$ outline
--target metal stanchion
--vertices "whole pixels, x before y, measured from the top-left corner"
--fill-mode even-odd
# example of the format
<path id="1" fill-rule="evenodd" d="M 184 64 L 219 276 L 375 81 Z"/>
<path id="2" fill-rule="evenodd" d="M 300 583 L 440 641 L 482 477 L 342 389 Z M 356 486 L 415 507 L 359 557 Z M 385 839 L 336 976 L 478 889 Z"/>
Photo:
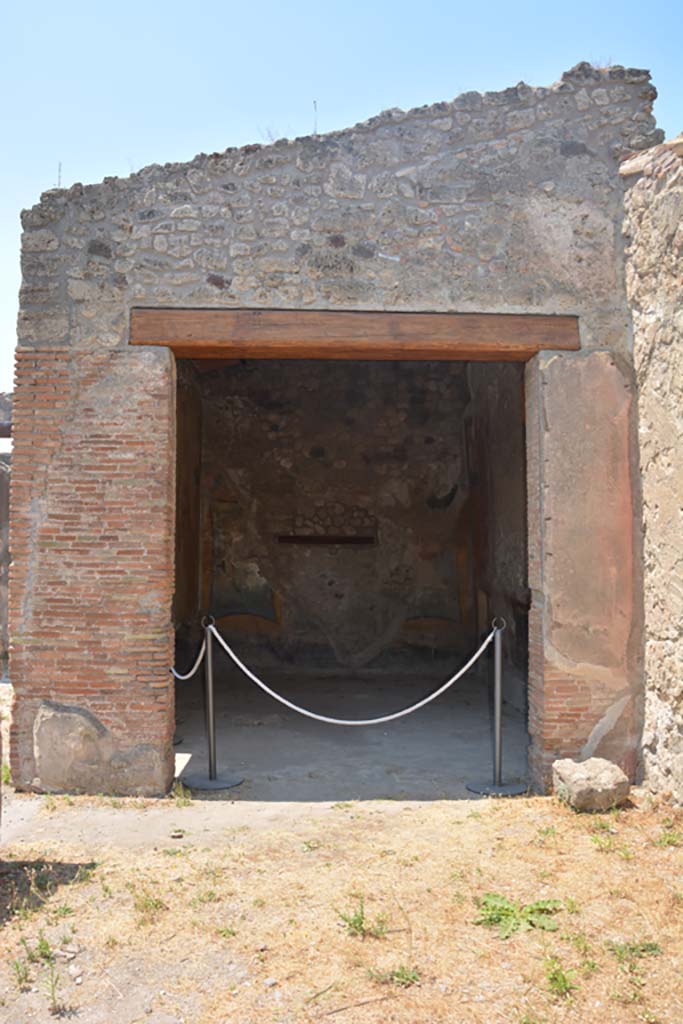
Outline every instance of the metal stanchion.
<path id="1" fill-rule="evenodd" d="M 241 784 L 244 780 L 240 777 L 217 772 L 216 749 L 216 738 L 213 663 L 213 639 L 210 627 L 215 624 L 214 616 L 206 616 L 202 621 L 206 646 L 206 650 L 204 666 L 205 684 L 205 706 L 206 730 L 208 753 L 208 777 L 200 772 L 181 775 L 180 781 L 190 789 L 201 790 L 221 790 L 233 788 Z"/>
<path id="2" fill-rule="evenodd" d="M 506 627 L 506 620 L 494 618 L 492 622 L 492 627 L 495 631 L 494 638 L 494 737 L 493 779 L 492 783 L 480 782 L 470 783 L 466 785 L 467 790 L 480 795 L 499 796 L 510 796 L 521 795 L 527 791 L 527 786 L 523 783 L 502 783 L 502 702 L 503 672 L 502 635 Z"/>

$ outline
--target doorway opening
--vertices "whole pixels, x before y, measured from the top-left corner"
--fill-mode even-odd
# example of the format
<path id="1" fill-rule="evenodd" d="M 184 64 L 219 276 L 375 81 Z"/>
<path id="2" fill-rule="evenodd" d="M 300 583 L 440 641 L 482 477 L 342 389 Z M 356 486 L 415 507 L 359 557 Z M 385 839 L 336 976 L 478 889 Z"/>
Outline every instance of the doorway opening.
<path id="1" fill-rule="evenodd" d="M 178 664 L 187 664 L 199 640 L 201 615 L 209 613 L 240 657 L 289 699 L 319 713 L 344 718 L 366 718 L 394 711 L 421 698 L 455 671 L 476 650 L 494 615 L 505 617 L 505 771 L 509 778 L 526 776 L 527 582 L 523 364 L 518 362 L 225 359 L 178 358 L 177 363 L 177 492 L 175 621 Z M 331 800 L 391 797 L 429 799 L 464 795 L 464 784 L 491 771 L 491 727 L 488 658 L 438 701 L 401 721 L 357 730 L 308 721 L 274 703 L 239 672 L 217 648 L 215 659 L 218 766 L 246 777 L 235 797 L 270 800 Z M 206 766 L 201 673 L 177 687 L 177 753 L 191 756 L 193 772 Z"/>

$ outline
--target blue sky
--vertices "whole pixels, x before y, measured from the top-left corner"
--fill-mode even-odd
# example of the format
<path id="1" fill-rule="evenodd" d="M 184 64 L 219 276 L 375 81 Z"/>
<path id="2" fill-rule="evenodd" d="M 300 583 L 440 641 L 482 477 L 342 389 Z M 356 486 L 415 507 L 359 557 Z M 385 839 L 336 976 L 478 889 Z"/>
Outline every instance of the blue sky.
<path id="1" fill-rule="evenodd" d="M 125 175 L 149 163 L 189 159 L 198 152 L 220 151 L 228 146 L 312 133 L 316 101 L 318 132 L 343 128 L 389 107 L 410 107 L 450 98 L 466 90 L 497 90 L 524 80 L 531 85 L 547 85 L 580 60 L 651 68 L 660 95 L 654 110 L 668 137 L 683 130 L 683 74 L 680 57 L 683 34 L 682 0 L 563 3 L 485 2 L 378 0 L 234 3 L 230 0 L 94 3 L 9 3 L 0 16 L 0 124 L 2 143 L 0 202 L 0 390 L 11 389 L 19 272 L 19 212 L 56 184 L 61 162 L 61 185 L 96 181 L 107 175 Z"/>

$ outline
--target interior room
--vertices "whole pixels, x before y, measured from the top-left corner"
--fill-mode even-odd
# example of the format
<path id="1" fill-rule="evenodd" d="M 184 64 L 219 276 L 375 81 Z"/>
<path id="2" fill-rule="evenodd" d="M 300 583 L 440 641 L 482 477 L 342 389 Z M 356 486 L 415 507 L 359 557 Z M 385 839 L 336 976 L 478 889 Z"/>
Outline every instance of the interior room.
<path id="1" fill-rule="evenodd" d="M 507 779 L 523 780 L 526 772 L 527 564 L 523 365 L 515 362 L 223 359 L 177 359 L 176 665 L 190 665 L 202 638 L 201 619 L 207 614 L 240 658 L 271 687 L 295 703 L 332 718 L 361 719 L 384 715 L 416 702 L 456 672 L 489 633 L 492 617 L 504 617 L 504 769 Z M 229 798 L 275 800 L 337 800 L 390 797 L 430 799 L 464 795 L 464 784 L 492 774 L 491 648 L 460 682 L 432 704 L 399 721 L 356 729 L 311 721 L 277 703 L 243 675 L 214 641 L 218 768 L 244 780 Z M 202 669 L 190 681 L 177 683 L 175 751 L 186 773 L 207 770 Z"/>

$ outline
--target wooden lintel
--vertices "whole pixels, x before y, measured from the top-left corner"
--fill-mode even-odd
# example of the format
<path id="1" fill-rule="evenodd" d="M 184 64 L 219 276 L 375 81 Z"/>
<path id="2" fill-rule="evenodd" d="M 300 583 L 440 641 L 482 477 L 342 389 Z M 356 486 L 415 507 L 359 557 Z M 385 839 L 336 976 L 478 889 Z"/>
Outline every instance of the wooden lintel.
<path id="1" fill-rule="evenodd" d="M 473 360 L 526 361 L 541 350 L 576 350 L 580 348 L 578 319 L 572 316 L 460 313 L 231 309 L 132 309 L 129 342 L 134 345 L 156 345 L 170 347 L 177 357 L 194 359 L 263 358 L 394 360 Z"/>

